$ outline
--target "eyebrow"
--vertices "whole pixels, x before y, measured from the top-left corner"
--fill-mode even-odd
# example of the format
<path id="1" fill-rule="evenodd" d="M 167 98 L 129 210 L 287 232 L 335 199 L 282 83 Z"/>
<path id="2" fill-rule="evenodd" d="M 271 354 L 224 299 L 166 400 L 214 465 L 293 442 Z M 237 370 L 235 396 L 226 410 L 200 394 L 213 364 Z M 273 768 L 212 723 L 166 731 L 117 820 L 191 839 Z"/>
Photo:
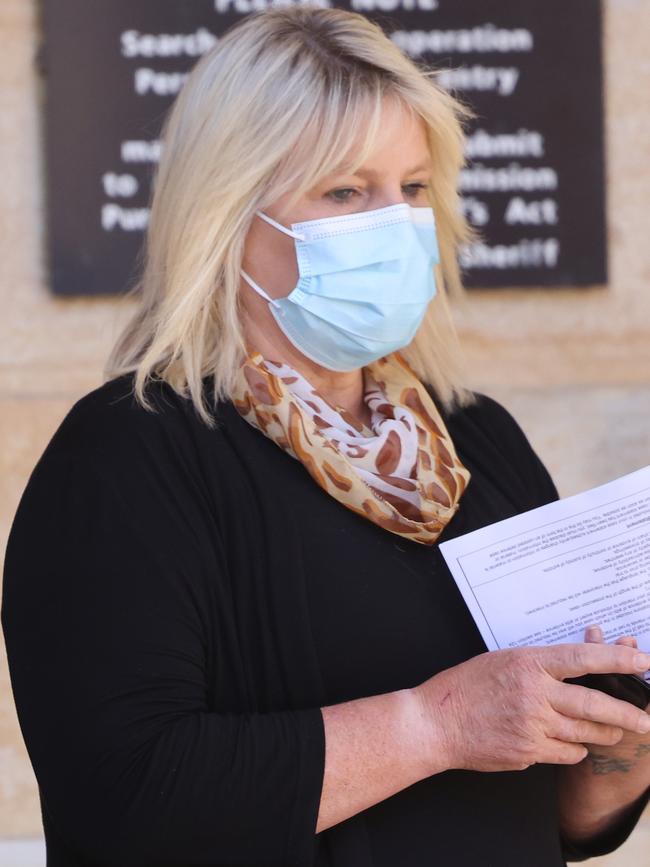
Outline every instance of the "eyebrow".
<path id="1" fill-rule="evenodd" d="M 418 165 L 408 170 L 405 174 L 410 175 L 422 170 L 430 169 L 431 165 L 430 161 L 419 162 Z M 376 177 L 378 173 L 371 169 L 358 168 L 353 174 L 366 177 Z M 341 173 L 346 173 L 346 166 L 341 166 Z"/>

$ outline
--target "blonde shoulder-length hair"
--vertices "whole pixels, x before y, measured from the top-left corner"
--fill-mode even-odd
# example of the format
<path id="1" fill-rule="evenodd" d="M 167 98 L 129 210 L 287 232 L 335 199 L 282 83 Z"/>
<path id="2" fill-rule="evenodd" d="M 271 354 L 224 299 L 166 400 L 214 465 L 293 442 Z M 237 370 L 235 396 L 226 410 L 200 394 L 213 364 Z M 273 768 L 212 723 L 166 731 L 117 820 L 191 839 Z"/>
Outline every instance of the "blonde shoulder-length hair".
<path id="1" fill-rule="evenodd" d="M 471 235 L 459 206 L 457 179 L 464 160 L 462 123 L 469 112 L 435 83 L 435 72 L 417 66 L 399 50 L 378 26 L 359 14 L 331 8 L 301 6 L 253 13 L 231 28 L 194 67 L 164 124 L 162 155 L 155 178 L 141 273 L 128 295 L 138 297 L 137 309 L 115 344 L 104 369 L 105 380 L 135 372 L 132 389 L 142 407 L 153 409 L 144 392 L 149 380 L 164 379 L 178 394 L 191 399 L 198 414 L 209 427 L 215 426 L 202 381 L 208 376 L 215 403 L 231 396 L 236 374 L 246 352 L 239 305 L 240 270 L 246 234 L 256 209 L 264 209 L 286 193 L 293 202 L 339 168 L 344 157 L 351 172 L 366 160 L 379 127 L 383 97 L 394 97 L 424 120 L 431 154 L 430 201 L 436 215 L 441 261 L 437 275 L 438 291 L 415 338 L 401 353 L 447 408 L 472 401 L 471 393 L 463 387 L 458 342 L 445 295 L 462 291 L 456 248 Z"/>

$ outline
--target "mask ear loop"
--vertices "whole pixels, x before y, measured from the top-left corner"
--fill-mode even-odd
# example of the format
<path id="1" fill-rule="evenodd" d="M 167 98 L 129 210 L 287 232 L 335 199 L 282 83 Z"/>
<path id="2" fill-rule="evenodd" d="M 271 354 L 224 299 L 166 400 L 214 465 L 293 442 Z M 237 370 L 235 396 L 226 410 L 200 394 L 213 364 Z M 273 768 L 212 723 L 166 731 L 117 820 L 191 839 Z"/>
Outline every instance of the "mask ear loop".
<path id="1" fill-rule="evenodd" d="M 243 269 L 239 269 L 242 276 L 252 289 L 268 302 L 274 306 L 279 307 L 278 299 L 271 298 Z M 258 210 L 255 213 L 263 219 L 286 234 L 299 240 L 304 240 L 304 236 L 294 232 Z"/>
<path id="2" fill-rule="evenodd" d="M 240 273 L 245 280 L 251 287 L 255 291 L 268 302 L 274 306 L 279 307 L 278 300 L 271 297 L 242 269 L 240 269 Z"/>
<path id="3" fill-rule="evenodd" d="M 294 232 L 268 216 L 259 210 L 258 209 L 255 213 L 267 222 L 286 234 L 294 238 L 299 240 L 304 241 L 305 239 L 304 235 Z"/>

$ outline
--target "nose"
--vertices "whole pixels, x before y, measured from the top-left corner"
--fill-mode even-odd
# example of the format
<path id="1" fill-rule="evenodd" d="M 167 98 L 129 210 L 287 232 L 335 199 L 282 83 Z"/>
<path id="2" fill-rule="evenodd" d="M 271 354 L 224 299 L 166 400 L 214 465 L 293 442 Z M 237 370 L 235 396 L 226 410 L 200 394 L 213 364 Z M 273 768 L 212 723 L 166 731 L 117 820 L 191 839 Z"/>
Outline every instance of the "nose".
<path id="1" fill-rule="evenodd" d="M 387 183 L 378 188 L 370 200 L 369 207 L 373 209 L 377 209 L 410 202 L 408 198 L 405 194 L 399 181 Z"/>

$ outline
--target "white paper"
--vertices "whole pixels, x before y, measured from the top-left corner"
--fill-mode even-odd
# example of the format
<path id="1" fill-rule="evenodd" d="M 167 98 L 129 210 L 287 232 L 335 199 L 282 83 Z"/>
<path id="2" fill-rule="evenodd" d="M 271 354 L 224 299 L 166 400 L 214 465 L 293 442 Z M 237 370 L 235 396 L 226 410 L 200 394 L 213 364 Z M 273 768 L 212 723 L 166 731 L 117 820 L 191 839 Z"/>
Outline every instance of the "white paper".
<path id="1" fill-rule="evenodd" d="M 584 630 L 590 624 L 601 624 L 608 642 L 624 635 L 636 635 L 640 648 L 650 652 L 650 466 L 588 491 L 521 514 L 440 544 L 440 549 L 489 649 L 584 641 Z"/>

